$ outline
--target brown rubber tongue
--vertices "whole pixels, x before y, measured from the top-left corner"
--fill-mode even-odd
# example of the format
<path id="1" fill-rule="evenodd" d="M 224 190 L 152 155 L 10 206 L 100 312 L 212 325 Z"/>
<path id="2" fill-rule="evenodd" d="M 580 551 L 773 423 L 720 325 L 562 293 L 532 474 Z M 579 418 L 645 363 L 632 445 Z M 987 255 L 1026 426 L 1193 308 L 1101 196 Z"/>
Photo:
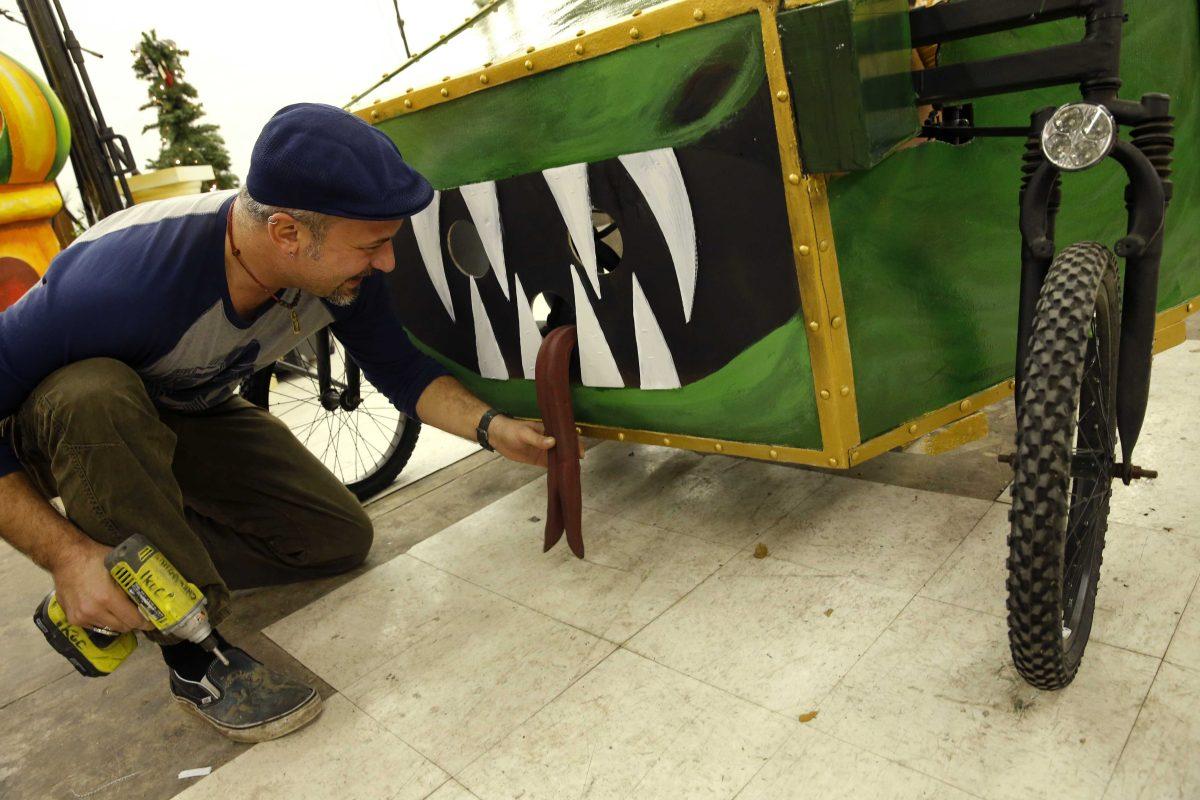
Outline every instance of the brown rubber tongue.
<path id="1" fill-rule="evenodd" d="M 577 343 L 576 326 L 555 327 L 545 338 L 536 359 L 535 376 L 537 399 L 547 434 L 555 438 L 556 444 L 548 453 L 548 502 L 544 546 L 544 551 L 548 551 L 566 534 L 568 545 L 577 558 L 584 558 L 581 515 L 582 506 L 579 459 L 580 453 L 570 392 L 570 368 L 572 355 Z"/>

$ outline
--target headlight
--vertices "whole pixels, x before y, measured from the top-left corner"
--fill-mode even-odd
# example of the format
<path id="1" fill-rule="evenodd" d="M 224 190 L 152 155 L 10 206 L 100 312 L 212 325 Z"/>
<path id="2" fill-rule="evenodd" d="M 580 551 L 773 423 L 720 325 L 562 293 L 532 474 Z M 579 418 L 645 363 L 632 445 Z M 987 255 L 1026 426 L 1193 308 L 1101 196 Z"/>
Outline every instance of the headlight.
<path id="1" fill-rule="evenodd" d="M 1077 171 L 1089 168 L 1100 162 L 1111 152 L 1116 140 L 1116 123 L 1110 112 L 1102 106 L 1085 103 L 1075 103 L 1062 106 L 1053 115 L 1044 127 L 1041 140 L 1043 152 L 1048 160 L 1062 170 Z"/>

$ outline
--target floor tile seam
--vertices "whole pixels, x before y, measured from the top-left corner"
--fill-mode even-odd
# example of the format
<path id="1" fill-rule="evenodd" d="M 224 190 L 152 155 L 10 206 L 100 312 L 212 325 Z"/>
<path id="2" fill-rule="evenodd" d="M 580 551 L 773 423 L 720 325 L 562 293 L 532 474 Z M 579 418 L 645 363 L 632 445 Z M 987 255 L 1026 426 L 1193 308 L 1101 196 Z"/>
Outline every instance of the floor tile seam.
<path id="1" fill-rule="evenodd" d="M 829 478 L 839 478 L 844 480 L 867 484 L 873 484 L 903 491 L 909 491 L 927 495 L 953 498 L 990 505 L 996 502 L 987 498 L 965 495 L 934 489 L 915 487 L 885 482 L 866 477 L 839 473 L 829 473 Z"/>
<path id="2" fill-rule="evenodd" d="M 987 795 L 983 795 L 912 765 L 904 763 L 887 754 L 877 751 L 873 748 L 856 742 L 846 737 L 837 735 L 830 731 L 814 726 L 813 731 L 818 734 L 822 735 L 863 752 L 870 754 L 886 762 L 933 780 L 944 786 L 947 786 L 979 800 L 988 800 Z"/>
<path id="3" fill-rule="evenodd" d="M 995 506 L 1002 505 L 993 501 L 980 517 L 976 521 L 956 545 L 927 577 L 919 588 L 914 592 L 914 596 L 921 596 L 935 577 L 940 574 L 945 567 L 954 557 L 957 552 L 965 546 L 967 542 L 982 525 Z"/>
<path id="4" fill-rule="evenodd" d="M 448 477 L 438 483 L 429 485 L 424 491 L 416 492 L 410 497 L 397 504 L 379 512 L 377 516 L 371 515 L 373 519 L 382 519 L 403 508 L 419 500 L 424 499 L 437 492 L 451 486 L 456 482 L 469 476 L 475 472 L 494 463 L 497 458 L 491 458 L 468 468 L 459 474 Z M 389 497 L 413 488 L 420 482 L 440 475 L 443 471 L 454 469 L 460 462 L 454 462 L 408 486 L 404 486 L 392 493 L 376 500 L 372 500 L 363 506 L 368 515 L 372 514 L 372 506 L 386 503 Z M 523 488 L 524 484 L 517 488 Z"/>
<path id="5" fill-rule="evenodd" d="M 1110 526 L 1114 524 L 1124 527 L 1132 528 L 1138 531 L 1163 537 L 1181 537 L 1190 540 L 1200 539 L 1200 531 L 1193 533 L 1177 528 L 1166 530 L 1162 527 L 1123 521 L 1119 519 L 1115 519 L 1110 516 L 1108 522 Z"/>
<path id="6" fill-rule="evenodd" d="M 515 732 L 527 724 L 593 671 L 612 657 L 612 655 L 622 648 L 618 645 L 607 640 L 602 640 L 615 645 L 605 656 L 573 679 L 558 692 L 498 737 L 494 744 L 486 748 L 467 763 L 456 773 L 447 772 L 474 796 L 478 796 L 461 777 L 476 763 L 501 746 Z"/>
<path id="7" fill-rule="evenodd" d="M 740 549 L 746 545 L 737 546 L 706 538 L 687 532 L 666 527 L 660 524 L 647 522 L 616 512 L 607 511 L 585 504 L 584 509 L 589 512 L 603 514 L 613 519 L 633 523 L 637 525 L 673 535 L 680 536 L 714 545 Z"/>
<path id="8" fill-rule="evenodd" d="M 512 603 L 545 618 L 573 629 L 595 639 L 619 646 L 620 642 L 615 641 L 604 635 L 594 633 L 574 623 L 556 617 L 517 599 L 510 597 L 459 574 L 423 559 L 409 552 L 404 554 L 424 565 L 464 582 L 506 602 Z"/>
<path id="9" fill-rule="evenodd" d="M 769 552 L 767 558 L 776 559 L 811 573 L 808 577 L 837 578 L 865 583 L 873 588 L 885 590 L 900 595 L 910 594 L 914 597 L 919 590 L 911 590 L 907 588 L 899 588 L 877 579 L 849 571 L 828 569 L 783 555 L 779 555 L 773 552 Z M 748 551 L 751 543 L 739 550 L 738 554 Z M 925 579 L 926 584 L 937 570 Z"/>
<path id="10" fill-rule="evenodd" d="M 453 780 L 453 777 L 443 769 L 442 772 L 447 776 L 446 779 L 422 797 L 420 800 L 427 800 L 434 795 Z M 399 799 L 406 789 L 402 788 L 396 793 L 387 800 L 399 800 Z"/>
<path id="11" fill-rule="evenodd" d="M 0 712 L 16 703 L 65 679 L 69 679 L 72 675 L 76 674 L 74 670 L 69 670 L 45 683 L 35 689 L 31 690 L 0 705 Z"/>
<path id="12" fill-rule="evenodd" d="M 971 613 L 981 614 L 996 619 L 1007 620 L 1007 614 L 980 610 L 942 599 L 922 594 L 916 595 L 924 600 Z M 1102 638 L 1092 635 L 1089 639 L 1089 643 L 1094 642 L 1110 648 L 1146 658 L 1150 658 L 1159 661 L 1164 660 L 1164 655 L 1158 655 L 1107 641 Z"/>
<path id="13" fill-rule="evenodd" d="M 733 553 L 728 560 L 721 561 L 717 566 L 683 594 L 651 619 L 647 621 L 619 642 L 604 637 L 607 641 L 611 641 L 619 647 L 623 647 L 638 635 L 681 603 L 694 592 L 711 579 L 734 559 L 742 551 L 738 550 Z"/>
<path id="14" fill-rule="evenodd" d="M 67 671 L 53 677 L 35 687 L 28 690 L 21 694 L 1 703 L 0 704 L 0 712 L 12 705 L 48 687 L 63 678 L 71 675 L 72 671 Z"/>
<path id="15" fill-rule="evenodd" d="M 907 610 L 918 596 L 914 593 L 903 606 L 886 625 L 882 626 L 879 632 L 854 661 L 835 682 L 817 701 L 818 709 L 825 704 L 840 687 L 847 677 L 861 662 L 887 632 Z"/>
<path id="16" fill-rule="evenodd" d="M 797 730 L 789 732 L 787 736 L 783 737 L 780 744 L 773 751 L 754 771 L 745 782 L 729 800 L 736 800 L 740 797 L 772 760 L 776 758 L 792 740 L 799 731 L 799 723 L 797 723 Z"/>
<path id="17" fill-rule="evenodd" d="M 1112 767 L 1105 783 L 1101 798 L 1107 797 L 1112 781 L 1115 777 L 1133 734 L 1136 730 L 1146 703 L 1161 672 L 1164 661 L 1160 660 L 1154 676 L 1149 683 L 1139 705 L 1133 721 L 1128 730 L 1120 751 L 1112 763 Z"/>
<path id="18" fill-rule="evenodd" d="M 1164 651 L 1164 659 L 1176 666 L 1186 666 L 1175 662 L 1166 658 L 1177 635 L 1182 624 L 1184 618 L 1194 602 L 1198 603 L 1196 610 L 1200 613 L 1200 599 L 1198 599 L 1198 593 L 1200 593 L 1200 577 L 1199 575 L 1192 588 L 1191 592 L 1177 620 L 1166 648 Z"/>
<path id="19" fill-rule="evenodd" d="M 1114 516 L 1111 512 L 1108 520 L 1109 524 L 1117 524 L 1142 530 L 1185 537 L 1191 540 L 1195 540 L 1200 539 L 1200 525 L 1192 523 L 1188 526 L 1181 526 L 1170 531 L 1165 531 L 1158 527 L 1144 524 L 1134 521 L 1126 521 L 1118 516 Z M 1192 525 L 1196 525 L 1195 530 L 1192 529 Z"/>
<path id="20" fill-rule="evenodd" d="M 616 646 L 618 650 L 623 650 L 638 658 L 643 659 L 687 679 L 717 691 L 724 695 L 740 702 L 744 702 L 796 726 L 800 725 L 797 719 L 792 718 L 789 714 L 771 708 L 756 700 L 744 696 L 680 669 L 657 659 L 653 656 L 633 649 L 624 644 Z"/>
<path id="21" fill-rule="evenodd" d="M 358 711 L 377 725 L 384 733 L 410 749 L 420 757 L 442 771 L 445 775 L 453 777 L 452 773 L 424 751 L 398 734 L 391 730 L 385 721 L 378 719 L 341 691 L 335 693 Z M 447 781 L 443 781 L 438 787 L 439 788 Z M 426 797 L 433 793 L 432 791 Z"/>

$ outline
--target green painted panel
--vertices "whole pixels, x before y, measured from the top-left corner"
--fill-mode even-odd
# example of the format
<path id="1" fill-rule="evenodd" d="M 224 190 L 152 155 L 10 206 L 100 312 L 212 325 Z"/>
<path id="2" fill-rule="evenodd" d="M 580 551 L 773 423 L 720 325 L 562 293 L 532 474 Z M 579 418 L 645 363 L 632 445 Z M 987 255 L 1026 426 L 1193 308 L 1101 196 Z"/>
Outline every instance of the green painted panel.
<path id="1" fill-rule="evenodd" d="M 880 162 L 896 145 L 912 137 L 919 128 L 910 73 L 910 41 L 907 0 L 833 0 L 781 13 L 779 26 L 796 116 L 804 165 L 812 172 L 838 172 L 866 169 Z"/>
<path id="2" fill-rule="evenodd" d="M 820 437 L 804 323 L 797 317 L 764 337 L 723 368 L 692 384 L 673 390 L 610 389 L 573 386 L 572 397 L 578 421 L 585 422 L 598 421 L 607 426 L 706 436 L 725 440 L 820 449 Z M 441 362 L 473 392 L 493 406 L 516 415 L 539 418 L 533 381 L 523 380 L 500 381 L 485 379 L 414 340 L 417 346 Z"/>
<path id="3" fill-rule="evenodd" d="M 693 143 L 742 108 L 760 85 L 764 71 L 759 16 L 752 13 L 664 37 L 532 77 L 522 79 L 378 124 L 397 144 L 407 159 L 439 189 L 509 177 L 573 163 L 592 163 L 624 154 Z"/>
<path id="4" fill-rule="evenodd" d="M 1018 197 L 1022 141 L 984 139 L 960 148 L 933 143 L 900 152 L 868 172 L 844 176 L 830 183 L 830 198 L 852 346 L 862 434 L 865 439 L 1010 377 L 1013 371 L 1019 268 Z M 1177 129 L 1175 199 L 1169 212 L 1159 300 L 1160 310 L 1200 294 L 1200 10 L 1194 0 L 1127 0 L 1129 16 L 1123 58 L 1124 97 L 1137 98 L 1144 92 L 1165 91 L 1173 95 Z M 1112 245 L 1124 230 L 1123 171 L 1112 161 L 1091 171 L 1067 177 L 1058 229 L 1059 245 L 1091 238 Z M 946 59 L 961 60 L 1078 38 L 1079 24 L 1067 22 L 947 46 Z M 986 125 L 1026 124 L 1033 109 L 1079 99 L 1076 88 L 1062 87 L 976 101 L 976 122 Z"/>

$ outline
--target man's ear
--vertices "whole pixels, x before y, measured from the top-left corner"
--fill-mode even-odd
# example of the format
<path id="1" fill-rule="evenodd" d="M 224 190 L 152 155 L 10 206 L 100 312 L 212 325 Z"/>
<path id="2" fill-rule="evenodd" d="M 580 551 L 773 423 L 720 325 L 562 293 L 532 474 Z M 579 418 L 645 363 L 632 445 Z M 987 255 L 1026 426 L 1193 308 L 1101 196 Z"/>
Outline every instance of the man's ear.
<path id="1" fill-rule="evenodd" d="M 285 256 L 293 256 L 299 250 L 299 224 L 293 217 L 286 213 L 278 212 L 269 217 L 267 228 L 268 234 L 273 245 Z"/>

